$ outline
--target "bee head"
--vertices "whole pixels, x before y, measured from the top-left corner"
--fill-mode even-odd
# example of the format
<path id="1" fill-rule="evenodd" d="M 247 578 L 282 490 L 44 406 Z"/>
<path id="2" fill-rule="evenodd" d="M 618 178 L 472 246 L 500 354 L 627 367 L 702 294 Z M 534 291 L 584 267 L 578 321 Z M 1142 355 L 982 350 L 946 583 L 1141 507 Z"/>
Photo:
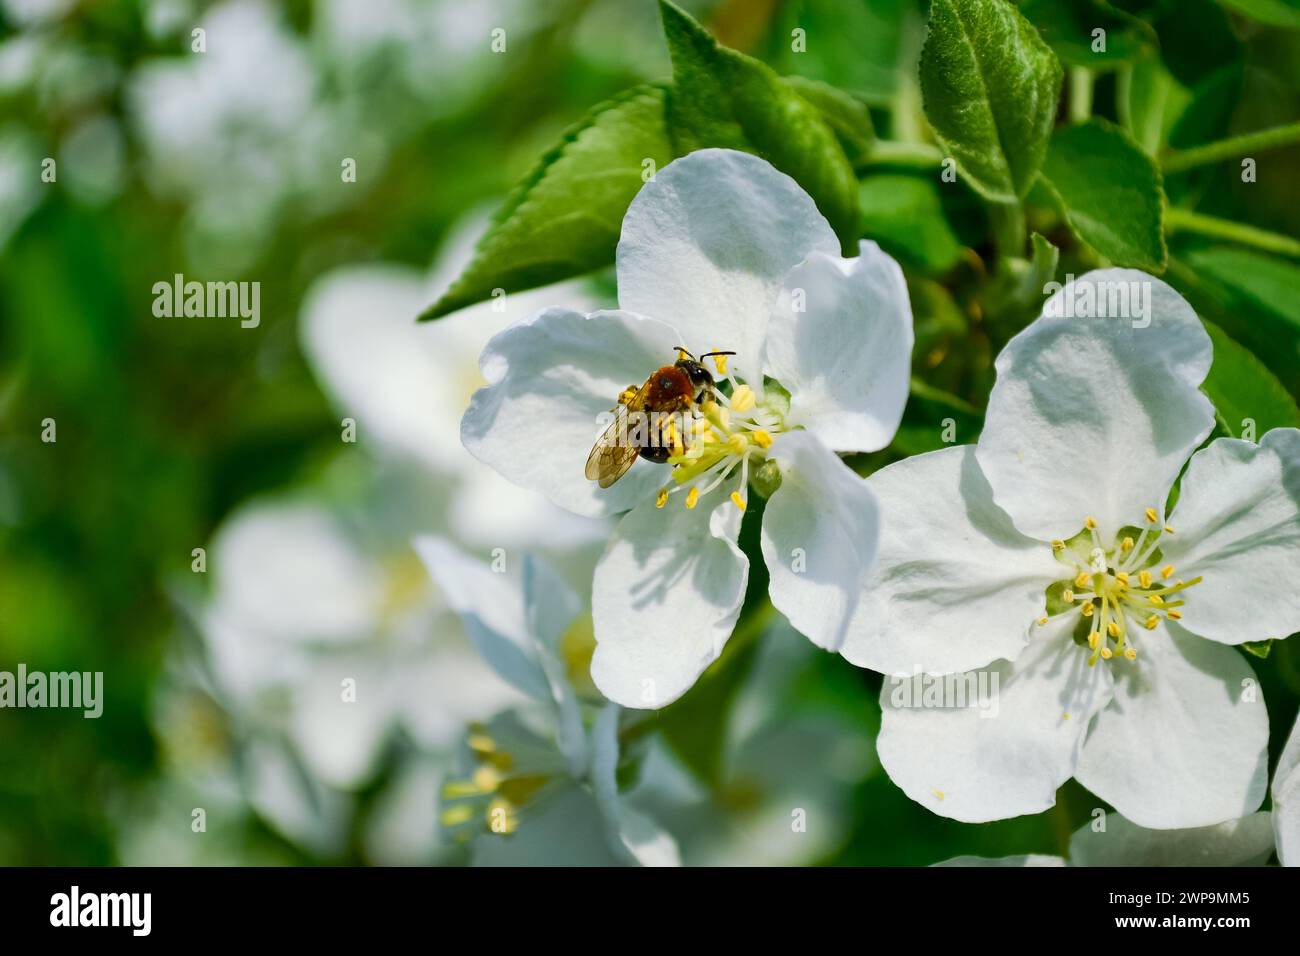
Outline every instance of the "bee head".
<path id="1" fill-rule="evenodd" d="M 706 367 L 699 362 L 692 359 L 684 358 L 676 361 L 676 366 L 687 374 L 696 392 L 702 389 L 712 388 L 714 384 L 713 376 Z"/>

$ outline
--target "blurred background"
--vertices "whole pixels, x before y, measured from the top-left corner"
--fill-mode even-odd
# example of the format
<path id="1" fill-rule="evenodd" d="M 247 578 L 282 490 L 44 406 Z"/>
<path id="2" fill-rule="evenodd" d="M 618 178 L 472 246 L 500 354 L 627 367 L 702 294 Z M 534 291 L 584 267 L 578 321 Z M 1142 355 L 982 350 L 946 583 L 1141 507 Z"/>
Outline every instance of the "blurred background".
<path id="1" fill-rule="evenodd" d="M 670 76 L 653 0 L 225 0 L 0 0 L 0 669 L 104 671 L 104 716 L 89 721 L 73 710 L 0 710 L 0 864 L 462 863 L 476 851 L 440 827 L 439 802 L 468 727 L 519 703 L 519 695 L 475 656 L 460 621 L 411 550 L 413 535 L 435 532 L 484 562 L 498 549 L 541 553 L 583 595 L 606 529 L 562 513 L 479 467 L 459 446 L 458 418 L 479 380 L 476 355 L 491 333 L 543 305 L 613 303 L 609 274 L 520 295 L 417 327 L 413 318 L 448 286 L 507 188 L 591 106 L 633 84 Z M 967 827 L 916 807 L 884 778 L 872 755 L 880 679 L 815 650 L 764 615 L 742 663 L 721 671 L 663 714 L 664 729 L 642 759 L 638 804 L 674 835 L 686 863 L 931 863 L 957 854 L 1057 853 L 1097 800 L 1070 783 L 1047 815 Z M 865 229 L 906 265 L 918 325 L 917 370 L 935 390 L 916 395 L 894 447 L 859 463 L 861 470 L 938 445 L 941 419 L 957 420 L 962 441 L 974 441 L 996 351 L 1014 330 L 983 324 L 976 294 L 988 230 L 975 198 L 902 165 L 863 178 Z M 1300 117 L 1300 31 L 1258 28 L 1208 0 L 1119 4 L 1143 17 L 1127 57 L 1095 78 L 1096 111 L 1115 118 L 1144 91 L 1160 91 L 1161 107 L 1144 111 L 1151 148 L 1190 145 Z M 924 140 L 915 77 L 925 6 L 912 0 L 725 0 L 684 4 L 726 44 L 859 95 L 892 139 Z M 1300 381 L 1300 272 L 1292 260 L 1173 234 L 1170 281 L 1252 350 L 1294 394 Z M 1230 163 L 1170 177 L 1169 200 L 1296 237 L 1300 178 L 1280 175 L 1246 187 Z M 260 320 L 155 316 L 153 285 L 185 279 L 260 282 Z M 1281 642 L 1259 670 L 1280 747 L 1300 699 L 1300 652 Z M 723 726 L 701 754 L 680 731 L 700 719 Z M 1025 3 L 1065 23 L 1091 4 Z M 816 829 L 792 840 L 789 807 L 809 807 Z M 795 24 L 817 40 L 796 56 L 788 40 Z M 343 679 L 364 689 L 348 710 L 338 704 Z M 1076 262 L 1067 231 L 1037 222 Z M 1072 33 L 1050 34 L 1067 65 Z M 563 863 L 575 837 L 547 850 Z M 1269 156 L 1298 169 L 1295 148 Z M 505 28 L 505 52 L 491 49 L 496 27 Z"/>

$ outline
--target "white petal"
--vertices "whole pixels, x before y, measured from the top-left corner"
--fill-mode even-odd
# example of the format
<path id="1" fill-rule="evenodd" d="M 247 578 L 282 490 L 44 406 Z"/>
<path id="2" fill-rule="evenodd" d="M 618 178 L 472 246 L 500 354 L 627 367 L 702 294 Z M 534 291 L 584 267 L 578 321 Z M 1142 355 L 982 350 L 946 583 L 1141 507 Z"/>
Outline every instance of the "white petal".
<path id="1" fill-rule="evenodd" d="M 1118 814 L 1110 814 L 1105 819 L 1106 829 L 1102 832 L 1094 831 L 1092 821 L 1079 828 L 1071 838 L 1069 855 L 1071 864 L 1079 866 L 1245 866 L 1263 865 L 1273 851 L 1273 838 L 1269 812 L 1259 812 L 1208 827 L 1168 830 L 1154 830 L 1140 827 Z"/>
<path id="2" fill-rule="evenodd" d="M 1098 717 L 1086 742 L 1076 778 L 1135 824 L 1152 829 L 1176 829 L 1206 826 L 1249 814 L 1260 806 L 1267 783 L 1268 717 L 1260 689 L 1250 666 L 1238 650 L 1199 639 L 1170 623 L 1168 634 L 1162 629 L 1146 632 L 1137 640 L 1138 660 L 1114 664 L 1115 692 L 1112 702 Z"/>
<path id="3" fill-rule="evenodd" d="M 701 499 L 693 511 L 685 508 L 678 494 L 661 510 L 651 502 L 632 511 L 621 520 L 597 566 L 593 583 L 592 608 L 596 647 L 591 667 L 594 683 L 607 698 L 630 708 L 660 708 L 681 696 L 719 655 L 738 618 L 748 576 L 748 560 L 736 545 L 742 516 L 728 498 L 726 484 Z"/>
<path id="4" fill-rule="evenodd" d="M 1198 389 L 1210 366 L 1212 344 L 1193 310 L 1176 292 L 1159 280 L 1132 270 L 1099 270 L 1079 278 L 1076 288 L 1106 289 L 1098 282 L 1134 282 L 1150 291 L 1151 306 L 1148 326 L 1135 329 L 1133 318 L 1050 317 L 1050 310 L 1066 298 L 1068 289 L 1050 299 L 1042 316 L 1010 341 L 996 360 L 997 380 L 989 400 L 977 457 L 998 501 L 1022 532 L 1046 540 L 1072 537 L 1092 515 L 1108 537 L 1125 525 L 1139 524 L 1147 506 L 1162 510 L 1169 489 L 1188 457 L 1214 426 L 1213 406 Z"/>
<path id="5" fill-rule="evenodd" d="M 1035 854 L 997 858 L 991 858 L 969 855 L 952 858 L 932 865 L 938 867 L 998 867 L 1017 868 L 1040 867 L 1064 867 L 1068 864 L 1065 859 L 1059 856 Z"/>
<path id="6" fill-rule="evenodd" d="M 1044 612 L 1046 587 L 1063 573 L 1049 545 L 1024 537 L 996 504 L 975 459 L 974 446 L 959 446 L 908 458 L 875 472 L 867 481 L 881 508 L 881 536 L 876 565 L 860 601 L 841 652 L 853 664 L 887 673 L 947 673 L 965 671 L 1002 659 L 1014 659 L 1024 646 L 1034 621 Z"/>
<path id="7" fill-rule="evenodd" d="M 1073 775 L 1088 722 L 1110 697 L 1111 679 L 1106 667 L 1087 667 L 1087 652 L 1074 644 L 1067 633 L 1074 622 L 1065 617 L 1037 631 L 1033 641 L 1013 663 L 1001 662 L 982 671 L 942 678 L 888 678 L 881 691 L 882 729 L 877 743 L 880 760 L 892 780 L 914 800 L 938 814 L 966 822 L 982 822 L 1038 812 L 1054 806 L 1056 790 Z M 923 690 L 934 681 L 964 682 L 966 707 L 906 706 L 926 699 L 917 692 L 918 680 L 924 680 Z M 981 694 L 977 673 L 989 675 Z"/>
<path id="8" fill-rule="evenodd" d="M 766 371 L 791 393 L 789 424 L 804 426 L 836 451 L 875 451 L 888 445 L 897 429 L 908 396 L 913 338 L 912 312 L 901 268 L 873 242 L 862 241 L 859 256 L 850 260 L 816 251 L 788 275 L 772 313 L 766 344 Z"/>
<path id="9" fill-rule="evenodd" d="M 626 806 L 619 794 L 616 775 L 620 750 L 617 736 L 620 707 L 609 703 L 598 716 L 593 731 L 591 779 L 594 794 L 611 832 L 611 842 L 616 853 L 625 854 L 630 862 L 646 866 L 681 866 L 680 856 L 675 840 L 650 818 Z"/>
<path id="10" fill-rule="evenodd" d="M 587 788 L 565 781 L 521 808 L 517 831 L 507 836 L 486 833 L 475 838 L 472 845 L 473 865 L 494 867 L 511 866 L 594 866 L 605 867 L 627 865 L 626 856 L 610 847 L 605 823 L 593 794 Z"/>
<path id="11" fill-rule="evenodd" d="M 542 493 L 558 505 L 579 514 L 591 516 L 617 514 L 650 497 L 667 476 L 663 468 L 641 460 L 613 487 L 604 490 L 584 477 L 585 462 L 621 392 L 630 385 L 640 386 L 655 369 L 674 360 L 678 333 L 664 323 L 621 312 L 599 312 L 587 315 L 562 309 L 549 309 L 494 336 L 482 354 L 482 370 L 490 384 L 476 393 L 461 422 L 462 439 L 469 451 L 516 484 Z"/>
<path id="12" fill-rule="evenodd" d="M 583 609 L 579 598 L 562 578 L 542 560 L 529 554 L 523 562 L 524 606 L 528 633 L 539 649 L 538 657 L 550 685 L 557 716 L 557 743 L 569 762 L 571 773 L 578 777 L 584 772 L 589 758 L 587 741 L 576 691 L 568 679 L 560 648 L 560 639 Z"/>
<path id="13" fill-rule="evenodd" d="M 1203 580 L 1180 595 L 1186 600 L 1182 626 L 1201 636 L 1227 644 L 1270 638 L 1283 638 L 1300 629 L 1300 602 L 1294 586 L 1300 578 L 1300 430 L 1285 428 L 1268 432 L 1259 445 L 1234 439 L 1218 439 L 1193 456 L 1180 485 L 1180 496 L 1170 521 L 1176 532 L 1160 541 L 1164 559 L 1176 566 L 1179 579 L 1203 575 Z"/>
<path id="14" fill-rule="evenodd" d="M 672 162 L 641 188 L 626 213 L 617 250 L 617 273 L 620 307 L 667 322 L 680 331 L 685 346 L 697 354 L 713 349 L 735 350 L 735 368 L 758 389 L 763 342 L 769 316 L 786 273 L 816 249 L 836 256 L 841 249 L 833 232 L 808 195 L 790 178 L 756 156 L 731 150 L 704 149 Z"/>
<path id="15" fill-rule="evenodd" d="M 267 503 L 244 507 L 223 525 L 212 545 L 208 563 L 215 580 L 216 598 L 227 624 L 262 636 L 304 641 L 340 641 L 367 634 L 375 627 L 383 595 L 383 581 L 373 564 L 348 537 L 339 522 L 324 508 L 308 502 Z"/>
<path id="16" fill-rule="evenodd" d="M 462 618 L 468 635 L 486 661 L 504 680 L 535 699 L 551 700 L 551 688 L 528 631 L 521 590 L 503 574 L 496 573 L 485 564 L 468 556 L 443 539 L 424 535 L 412 544 L 449 604 Z"/>
<path id="17" fill-rule="evenodd" d="M 386 737 L 392 728 L 398 693 L 397 677 L 363 644 L 359 649 L 321 655 L 314 660 L 311 675 L 295 690 L 288 732 L 297 745 L 314 778 L 339 789 L 354 789 L 367 781 L 375 771 Z"/>
<path id="18" fill-rule="evenodd" d="M 1300 866 L 1300 720 L 1297 720 L 1278 762 L 1272 786 L 1273 809 L 1272 818 L 1279 861 L 1285 866 Z"/>
<path id="19" fill-rule="evenodd" d="M 779 436 L 771 450 L 782 471 L 782 483 L 768 502 L 762 520 L 761 547 L 770 575 L 769 592 L 773 605 L 785 615 L 792 625 L 817 645 L 838 652 L 873 565 L 879 536 L 879 512 L 876 500 L 864 481 L 809 431 L 801 431 Z"/>

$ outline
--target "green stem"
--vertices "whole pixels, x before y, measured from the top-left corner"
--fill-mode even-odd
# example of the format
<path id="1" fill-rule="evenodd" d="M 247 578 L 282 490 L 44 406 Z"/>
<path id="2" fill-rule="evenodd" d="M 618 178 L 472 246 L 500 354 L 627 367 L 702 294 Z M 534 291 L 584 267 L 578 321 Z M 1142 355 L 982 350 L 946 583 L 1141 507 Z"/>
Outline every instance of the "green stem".
<path id="1" fill-rule="evenodd" d="M 894 166 L 925 170 L 933 169 L 941 165 L 944 158 L 943 152 L 936 146 L 918 142 L 905 142 L 886 140 L 878 140 L 873 144 L 870 156 L 867 161 L 867 166 Z"/>
<path id="2" fill-rule="evenodd" d="M 1071 122 L 1080 123 L 1089 119 L 1092 114 L 1093 100 L 1093 73 L 1088 67 L 1071 67 L 1069 73 L 1069 114 Z"/>
<path id="3" fill-rule="evenodd" d="M 1019 203 L 993 203 L 988 208 L 999 265 L 1011 259 L 1023 256 L 1026 239 L 1026 225 L 1023 209 Z"/>
<path id="4" fill-rule="evenodd" d="M 1300 122 L 1297 122 L 1241 135 L 1180 151 L 1168 151 L 1161 159 L 1162 170 L 1167 174 L 1179 172 L 1198 166 L 1210 164 L 1223 160 L 1245 155 L 1254 151 L 1272 149 L 1300 142 Z"/>
<path id="5" fill-rule="evenodd" d="M 1288 236 L 1247 225 L 1178 208 L 1171 208 L 1166 211 L 1165 222 L 1167 232 L 1181 231 L 1253 247 L 1292 258 L 1300 258 L 1300 241 Z"/>

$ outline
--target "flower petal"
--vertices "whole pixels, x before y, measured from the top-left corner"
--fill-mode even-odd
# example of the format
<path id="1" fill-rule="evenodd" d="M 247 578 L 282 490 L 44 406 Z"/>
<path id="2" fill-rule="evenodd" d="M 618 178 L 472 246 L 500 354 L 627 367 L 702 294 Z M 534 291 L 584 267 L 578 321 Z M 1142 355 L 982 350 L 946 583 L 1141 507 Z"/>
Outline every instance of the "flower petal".
<path id="1" fill-rule="evenodd" d="M 788 274 L 773 310 L 766 343 L 766 370 L 792 394 L 788 423 L 805 427 L 836 451 L 876 451 L 893 440 L 908 396 L 913 338 L 912 312 L 901 268 L 873 242 L 862 241 L 858 258 L 846 259 L 816 251 Z"/>
<path id="2" fill-rule="evenodd" d="M 534 699 L 548 700 L 552 698 L 551 687 L 528 632 L 521 592 L 505 575 L 496 573 L 485 564 L 466 555 L 444 539 L 422 535 L 412 544 L 448 603 L 462 618 L 468 635 L 487 663 L 505 680 Z"/>
<path id="3" fill-rule="evenodd" d="M 1162 559 L 1176 565 L 1180 577 L 1203 576 L 1203 580 L 1180 595 L 1185 599 L 1183 627 L 1203 637 L 1228 644 L 1284 637 L 1300 629 L 1300 599 L 1296 598 L 1295 582 L 1300 579 L 1300 430 L 1286 428 L 1269 431 L 1259 445 L 1235 439 L 1219 439 L 1194 455 L 1180 485 L 1180 495 L 1170 522 L 1177 532 L 1161 537 Z"/>
<path id="4" fill-rule="evenodd" d="M 881 695 L 882 727 L 877 744 L 880 760 L 892 780 L 911 798 L 936 813 L 965 822 L 982 822 L 1038 812 L 1054 806 L 1056 790 L 1073 774 L 1089 721 L 1111 696 L 1111 678 L 1105 667 L 1087 667 L 1087 654 L 1072 642 L 1067 632 L 1074 622 L 1061 618 L 1041 630 L 1014 663 L 1002 662 L 978 672 L 943 677 L 918 676 L 886 679 Z M 939 687 L 947 691 L 944 708 L 923 695 Z M 963 699 L 953 696 L 960 688 L 967 706 L 954 706 Z"/>
<path id="5" fill-rule="evenodd" d="M 1105 536 L 1113 536 L 1121 526 L 1139 523 L 1147 506 L 1162 510 L 1169 489 L 1188 457 L 1214 426 L 1213 406 L 1198 389 L 1212 360 L 1210 339 L 1190 306 L 1168 285 L 1139 271 L 1097 270 L 1076 280 L 1074 288 L 1099 290 L 1103 298 L 1110 282 L 1150 292 L 1149 325 L 1137 319 L 1052 317 L 1070 297 L 1069 286 L 1046 304 L 1043 315 L 1009 342 L 996 361 L 997 381 L 991 394 L 977 456 L 997 500 L 1022 532 L 1046 540 L 1069 537 L 1080 530 L 1086 516 L 1094 516 Z"/>
<path id="6" fill-rule="evenodd" d="M 1061 573 L 1048 545 L 1024 537 L 996 504 L 975 459 L 974 446 L 959 446 L 908 458 L 877 471 L 866 480 L 880 504 L 882 527 L 876 565 L 856 610 L 841 652 L 853 664 L 892 674 L 962 672 L 1002 659 L 1014 659 L 1025 645 L 1032 623 L 1044 612 L 1046 587 Z"/>
<path id="7" fill-rule="evenodd" d="M 561 637 L 583 609 L 579 598 L 562 578 L 542 560 L 532 555 L 526 555 L 523 564 L 524 607 L 528 633 L 539 649 L 538 657 L 550 685 L 557 716 L 557 743 L 569 762 L 571 773 L 579 777 L 587 767 L 589 751 L 576 691 L 568 679 L 560 648 Z"/>
<path id="8" fill-rule="evenodd" d="M 1106 819 L 1106 830 L 1095 832 L 1092 821 L 1078 829 L 1071 838 L 1069 856 L 1071 864 L 1081 866 L 1262 866 L 1274 848 L 1269 812 L 1258 812 L 1207 827 L 1155 830 L 1141 827 L 1118 814 L 1110 814 Z"/>
<path id="9" fill-rule="evenodd" d="M 999 867 L 1018 868 L 1041 867 L 1064 867 L 1068 865 L 1065 859 L 1058 856 L 1038 854 L 992 858 L 969 855 L 952 858 L 932 865 L 938 867 Z"/>
<path id="10" fill-rule="evenodd" d="M 1275 772 L 1272 788 L 1273 805 L 1272 818 L 1277 852 L 1280 863 L 1285 866 L 1300 866 L 1300 720 L 1297 720 L 1280 757 Z"/>
<path id="11" fill-rule="evenodd" d="M 795 181 L 755 155 L 729 150 L 705 148 L 672 162 L 641 188 L 626 213 L 617 250 L 617 276 L 620 307 L 669 323 L 681 332 L 684 345 L 697 354 L 714 349 L 736 350 L 735 367 L 758 389 L 766 323 L 786 273 L 816 249 L 836 256 L 841 249 L 834 233 L 811 199 Z"/>
<path id="12" fill-rule="evenodd" d="M 720 654 L 738 617 L 748 577 L 749 561 L 736 545 L 742 517 L 729 499 L 726 484 L 701 499 L 694 510 L 687 510 L 676 497 L 661 511 L 652 502 L 635 509 L 621 520 L 597 566 L 593 583 L 592 610 L 596 647 L 590 668 L 594 683 L 607 698 L 630 708 L 660 708 L 681 696 Z"/>
<path id="13" fill-rule="evenodd" d="M 1158 629 L 1147 633 L 1139 642 L 1136 666 L 1124 662 L 1116 665 L 1114 700 L 1099 715 L 1087 739 L 1076 776 L 1078 781 L 1137 825 L 1157 830 L 1208 826 L 1252 813 L 1262 801 L 1267 783 L 1268 718 L 1262 695 L 1250 665 L 1238 650 L 1202 640 L 1170 623 L 1168 632 Z"/>
<path id="14" fill-rule="evenodd" d="M 664 479 L 664 470 L 639 460 L 622 480 L 607 490 L 584 478 L 584 464 L 622 390 L 631 385 L 640 386 L 655 369 L 673 360 L 678 333 L 664 323 L 623 312 L 598 312 L 586 315 L 563 309 L 548 309 L 495 335 L 485 348 L 481 362 L 489 386 L 476 392 L 461 422 L 462 440 L 470 452 L 518 485 L 541 492 L 558 505 L 581 515 L 596 516 L 618 513 L 649 497 Z"/>
<path id="15" fill-rule="evenodd" d="M 680 854 L 675 840 L 651 818 L 627 806 L 619 793 L 616 774 L 619 760 L 618 728 L 620 707 L 616 704 L 607 704 L 598 715 L 593 730 L 591 779 L 593 792 L 610 831 L 610 842 L 615 853 L 627 856 L 630 862 L 645 866 L 681 866 Z"/>
<path id="16" fill-rule="evenodd" d="M 809 431 L 801 431 L 779 436 L 771 452 L 781 469 L 782 483 L 769 499 L 762 520 L 761 547 L 770 575 L 769 593 L 773 604 L 802 633 L 819 646 L 838 652 L 873 565 L 879 536 L 879 512 L 875 498 L 865 482 Z"/>

